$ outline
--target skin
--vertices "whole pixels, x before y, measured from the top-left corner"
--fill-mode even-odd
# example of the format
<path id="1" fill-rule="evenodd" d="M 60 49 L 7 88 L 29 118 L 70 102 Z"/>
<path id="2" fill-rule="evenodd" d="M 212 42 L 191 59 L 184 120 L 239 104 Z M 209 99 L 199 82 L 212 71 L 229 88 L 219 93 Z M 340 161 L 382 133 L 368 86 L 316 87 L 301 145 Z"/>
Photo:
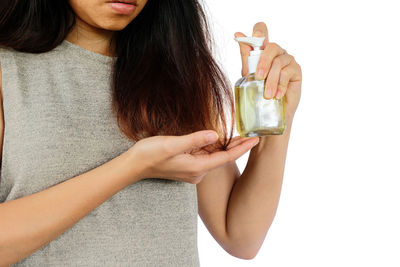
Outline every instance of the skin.
<path id="1" fill-rule="evenodd" d="M 26 257 L 56 238 L 98 206 L 125 187 L 146 177 L 159 177 L 178 180 L 196 184 L 200 216 L 214 238 L 229 253 L 237 258 L 250 259 L 256 255 L 274 218 L 280 194 L 287 148 L 292 121 L 300 96 L 301 73 L 299 65 L 292 59 L 287 65 L 275 63 L 275 58 L 290 59 L 275 45 L 270 45 L 266 42 L 262 60 L 259 65 L 268 75 L 272 90 L 279 74 L 288 78 L 281 78 L 280 88 L 287 98 L 287 129 L 282 136 L 255 137 L 253 138 L 235 137 L 228 150 L 206 154 L 191 153 L 191 149 L 215 142 L 217 137 L 214 131 L 206 130 L 183 136 L 155 136 L 140 140 L 129 150 L 108 162 L 94 169 L 37 193 L 0 204 L 0 218 L 8 218 L 0 221 L 0 266 L 8 266 Z M 102 0 L 71 0 L 70 2 L 77 16 L 77 25 L 67 37 L 67 40 L 91 51 L 108 56 L 113 56 L 113 52 L 108 49 L 108 41 L 113 31 L 122 29 L 139 14 L 147 1 L 139 1 L 137 10 L 130 16 L 114 14 Z M 250 150 L 250 156 L 244 172 L 240 174 L 235 160 Z M 247 58 L 244 54 L 248 48 L 241 46 L 242 62 L 242 75 L 246 74 Z M 254 31 L 259 30 L 267 36 L 265 23 L 257 23 L 254 27 Z M 6 126 L 1 112 L 0 122 L 1 144 Z M 211 133 L 212 140 L 205 140 L 206 133 Z M 271 68 L 277 64 L 283 67 L 278 73 L 277 67 Z M 0 69 L 0 94 L 1 90 L 1 67 Z M 43 215 L 50 220 L 42 220 Z"/>
<path id="2" fill-rule="evenodd" d="M 288 54 L 286 50 L 282 48 L 276 43 L 269 41 L 267 25 L 263 22 L 259 22 L 254 25 L 252 36 L 261 37 L 265 37 L 264 43 L 260 48 L 264 50 L 259 61 L 256 72 L 256 77 L 258 80 L 262 80 L 266 79 L 265 85 L 264 96 L 265 99 L 270 99 L 274 98 L 279 99 L 285 96 L 285 111 L 288 118 L 293 119 L 296 110 L 299 103 L 301 94 L 302 74 L 301 68 L 292 55 Z M 252 48 L 248 45 L 239 43 L 242 60 L 242 76 L 248 75 L 248 57 Z M 240 32 L 236 32 L 234 37 L 245 37 L 247 36 Z"/>
<path id="3" fill-rule="evenodd" d="M 199 203 L 199 214 L 209 231 L 224 249 L 232 255 L 245 259 L 251 259 L 255 257 L 260 249 L 275 216 L 279 201 L 283 177 L 288 144 L 294 115 L 300 100 L 302 75 L 300 65 L 282 48 L 278 44 L 269 42 L 267 26 L 264 22 L 257 22 L 253 28 L 253 36 L 266 37 L 262 47 L 263 51 L 256 72 L 256 78 L 261 80 L 266 78 L 264 94 L 265 99 L 277 98 L 285 96 L 285 108 L 287 127 L 283 135 L 261 136 L 258 144 L 251 149 L 246 167 L 241 175 L 235 162 L 209 172 L 197 186 Z M 242 76 L 248 75 L 248 58 L 251 47 L 244 44 L 239 44 L 242 61 Z M 234 37 L 246 37 L 243 33 L 237 32 Z"/>
<path id="4" fill-rule="evenodd" d="M 108 47 L 109 41 L 114 31 L 118 31 L 124 28 L 139 14 L 146 4 L 148 0 L 137 0 L 137 6 L 134 12 L 129 15 L 122 15 L 117 13 L 109 7 L 109 3 L 107 1 L 95 0 L 87 0 L 83 1 L 79 0 L 70 0 L 69 3 L 73 10 L 76 16 L 76 25 L 66 38 L 69 41 L 91 51 L 108 56 L 114 56 L 113 51 L 110 51 Z"/>

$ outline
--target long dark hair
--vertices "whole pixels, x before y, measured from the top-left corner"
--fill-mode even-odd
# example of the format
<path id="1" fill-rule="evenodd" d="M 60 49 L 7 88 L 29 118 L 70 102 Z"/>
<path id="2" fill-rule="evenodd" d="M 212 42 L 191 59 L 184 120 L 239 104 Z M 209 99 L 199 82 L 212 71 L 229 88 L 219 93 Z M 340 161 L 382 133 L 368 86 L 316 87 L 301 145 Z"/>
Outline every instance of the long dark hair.
<path id="1" fill-rule="evenodd" d="M 113 110 L 120 128 L 128 137 L 136 141 L 142 138 L 157 135 L 181 135 L 209 128 L 218 132 L 220 139 L 213 148 L 226 150 L 231 141 L 235 123 L 234 102 L 230 82 L 212 56 L 214 42 L 204 9 L 199 0 L 149 0 L 143 9 L 132 22 L 120 31 L 115 32 L 110 43 L 114 42 L 117 59 L 112 69 Z M 75 15 L 67 0 L 0 0 L 0 46 L 10 47 L 21 52 L 40 53 L 50 51 L 63 41 L 75 24 Z M 227 115 L 231 116 L 231 124 L 228 132 Z"/>

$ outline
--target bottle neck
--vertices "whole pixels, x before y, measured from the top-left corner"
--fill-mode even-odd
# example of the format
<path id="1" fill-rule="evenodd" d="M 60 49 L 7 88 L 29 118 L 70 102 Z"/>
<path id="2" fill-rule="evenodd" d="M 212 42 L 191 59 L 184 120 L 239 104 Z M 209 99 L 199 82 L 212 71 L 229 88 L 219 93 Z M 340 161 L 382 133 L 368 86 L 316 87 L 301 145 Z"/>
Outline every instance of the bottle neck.
<path id="1" fill-rule="evenodd" d="M 255 73 L 257 68 L 258 63 L 261 55 L 261 53 L 257 55 L 252 55 L 248 57 L 249 74 Z"/>

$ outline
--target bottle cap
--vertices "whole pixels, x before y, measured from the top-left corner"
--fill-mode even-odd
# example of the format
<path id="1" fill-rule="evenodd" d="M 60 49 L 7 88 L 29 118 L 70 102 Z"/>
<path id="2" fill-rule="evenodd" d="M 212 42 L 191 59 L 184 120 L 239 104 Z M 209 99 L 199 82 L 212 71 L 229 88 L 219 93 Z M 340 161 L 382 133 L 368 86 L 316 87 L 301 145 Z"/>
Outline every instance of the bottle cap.
<path id="1" fill-rule="evenodd" d="M 249 74 L 257 72 L 256 71 L 257 65 L 263 50 L 260 49 L 264 41 L 265 37 L 237 37 L 233 39 L 240 43 L 244 43 L 253 47 L 253 51 L 250 51 L 250 56 L 248 57 L 249 73 Z"/>

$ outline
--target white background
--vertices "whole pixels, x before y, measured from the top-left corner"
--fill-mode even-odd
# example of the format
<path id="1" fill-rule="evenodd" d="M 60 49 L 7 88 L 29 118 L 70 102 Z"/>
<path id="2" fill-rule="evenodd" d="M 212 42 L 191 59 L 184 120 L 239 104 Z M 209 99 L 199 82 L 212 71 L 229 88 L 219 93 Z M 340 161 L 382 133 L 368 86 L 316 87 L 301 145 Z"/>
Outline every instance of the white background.
<path id="1" fill-rule="evenodd" d="M 293 123 L 286 163 L 282 192 L 277 214 L 261 249 L 253 260 L 244 260 L 233 257 L 223 250 L 209 233 L 199 217 L 199 249 L 201 265 L 205 267 L 228 266 L 314 267 L 329 266 L 400 266 L 400 162 L 399 157 L 400 119 L 399 100 L 400 19 L 397 1 L 343 1 L 251 0 L 247 1 L 227 0 L 207 0 L 206 4 L 213 23 L 213 29 L 218 48 L 218 57 L 232 84 L 240 78 L 241 62 L 238 44 L 233 39 L 236 30 L 251 36 L 253 25 L 259 21 L 264 21 L 268 26 L 270 42 L 275 42 L 292 54 L 301 66 L 303 74 L 302 97 Z M 242 172 L 247 162 L 248 153 L 236 162 Z"/>

